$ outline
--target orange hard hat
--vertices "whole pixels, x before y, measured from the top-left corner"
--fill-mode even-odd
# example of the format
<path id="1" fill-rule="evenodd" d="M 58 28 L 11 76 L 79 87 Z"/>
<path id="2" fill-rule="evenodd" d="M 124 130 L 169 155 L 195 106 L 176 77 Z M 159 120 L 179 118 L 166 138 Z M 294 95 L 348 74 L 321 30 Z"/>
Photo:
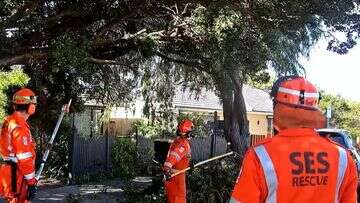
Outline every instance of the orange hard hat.
<path id="1" fill-rule="evenodd" d="M 315 86 L 304 78 L 299 76 L 286 76 L 280 78 L 275 82 L 271 92 L 271 96 L 272 96 L 275 103 L 280 103 L 292 106 L 297 107 L 308 109 L 318 109 L 320 98 L 320 94 Z"/>
<path id="2" fill-rule="evenodd" d="M 192 121 L 189 119 L 185 119 L 181 121 L 178 126 L 178 131 L 181 133 L 188 133 L 192 131 L 193 131 L 194 126 Z"/>
<path id="3" fill-rule="evenodd" d="M 37 97 L 36 97 L 34 92 L 31 90 L 27 88 L 22 88 L 13 95 L 12 103 L 21 105 L 26 104 L 36 104 L 37 102 Z"/>

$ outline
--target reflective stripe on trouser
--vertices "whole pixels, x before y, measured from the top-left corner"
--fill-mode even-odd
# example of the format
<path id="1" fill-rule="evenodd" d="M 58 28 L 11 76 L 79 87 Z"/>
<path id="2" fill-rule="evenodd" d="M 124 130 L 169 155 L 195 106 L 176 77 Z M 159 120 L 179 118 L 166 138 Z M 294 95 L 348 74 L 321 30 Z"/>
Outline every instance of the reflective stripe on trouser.
<path id="1" fill-rule="evenodd" d="M 260 144 L 260 146 L 255 147 L 255 152 L 259 159 L 264 173 L 268 190 L 268 194 L 266 199 L 266 203 L 276 203 L 277 199 L 277 195 L 276 192 L 278 184 L 278 182 L 276 174 L 273 163 L 271 159 L 264 146 Z"/>
<path id="2" fill-rule="evenodd" d="M 347 162 L 348 162 L 347 158 L 347 154 L 345 149 L 339 146 L 337 146 L 339 153 L 338 173 L 337 176 L 336 186 L 335 203 L 337 203 L 339 202 L 339 191 L 344 178 L 345 173 L 347 166 Z"/>
<path id="3" fill-rule="evenodd" d="M 30 180 L 34 178 L 35 178 L 35 172 L 32 172 L 32 173 L 24 175 L 24 176 L 26 180 Z"/>

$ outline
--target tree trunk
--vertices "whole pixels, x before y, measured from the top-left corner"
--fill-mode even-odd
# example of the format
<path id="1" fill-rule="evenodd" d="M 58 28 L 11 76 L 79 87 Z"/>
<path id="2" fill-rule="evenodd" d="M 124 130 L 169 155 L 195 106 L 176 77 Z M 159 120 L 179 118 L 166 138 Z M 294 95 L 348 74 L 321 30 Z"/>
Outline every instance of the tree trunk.
<path id="1" fill-rule="evenodd" d="M 239 74 L 231 74 L 231 76 L 225 77 L 217 81 L 217 85 L 223 103 L 224 125 L 225 136 L 227 141 L 231 143 L 230 148 L 241 155 L 243 155 L 247 149 L 249 145 L 249 126 L 247 116 L 246 106 L 242 92 L 243 84 Z"/>

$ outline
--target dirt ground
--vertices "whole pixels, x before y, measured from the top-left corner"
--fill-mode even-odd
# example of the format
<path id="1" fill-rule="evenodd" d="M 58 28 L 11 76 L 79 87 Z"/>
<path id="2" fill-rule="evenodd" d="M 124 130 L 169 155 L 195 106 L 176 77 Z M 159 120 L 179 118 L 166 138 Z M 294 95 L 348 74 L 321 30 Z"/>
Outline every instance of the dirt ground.
<path id="1" fill-rule="evenodd" d="M 108 181 L 100 183 L 92 183 L 81 185 L 74 185 L 64 186 L 45 184 L 39 186 L 39 189 L 35 200 L 31 201 L 35 203 L 46 202 L 79 202 L 83 203 L 92 202 L 102 202 L 106 203 L 119 202 L 124 202 L 123 191 L 123 185 L 122 180 L 116 179 L 114 180 Z"/>

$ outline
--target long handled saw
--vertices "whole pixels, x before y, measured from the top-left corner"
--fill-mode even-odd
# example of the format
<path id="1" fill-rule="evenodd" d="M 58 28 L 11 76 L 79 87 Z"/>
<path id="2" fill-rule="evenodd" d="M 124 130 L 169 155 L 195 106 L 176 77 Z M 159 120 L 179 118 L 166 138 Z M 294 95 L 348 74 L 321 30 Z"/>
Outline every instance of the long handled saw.
<path id="1" fill-rule="evenodd" d="M 50 151 L 53 145 L 53 143 L 55 139 L 57 133 L 59 129 L 59 127 L 62 121 L 65 114 L 69 112 L 69 109 L 72 101 L 70 98 L 70 100 L 68 103 L 68 104 L 63 105 L 60 116 L 59 117 L 56 125 L 51 137 L 49 144 L 49 146 L 45 152 L 42 159 L 40 167 L 36 174 L 36 179 L 39 180 L 42 172 L 43 172 L 44 166 L 46 162 Z"/>
<path id="2" fill-rule="evenodd" d="M 197 163 L 192 167 L 188 167 L 182 170 L 178 171 L 170 176 L 170 178 L 171 178 L 180 174 L 184 173 L 189 170 L 193 168 L 195 168 L 205 164 L 209 162 L 223 158 L 231 155 L 235 153 L 234 152 L 230 152 L 228 153 L 214 157 Z"/>

